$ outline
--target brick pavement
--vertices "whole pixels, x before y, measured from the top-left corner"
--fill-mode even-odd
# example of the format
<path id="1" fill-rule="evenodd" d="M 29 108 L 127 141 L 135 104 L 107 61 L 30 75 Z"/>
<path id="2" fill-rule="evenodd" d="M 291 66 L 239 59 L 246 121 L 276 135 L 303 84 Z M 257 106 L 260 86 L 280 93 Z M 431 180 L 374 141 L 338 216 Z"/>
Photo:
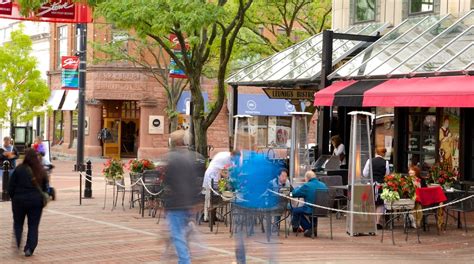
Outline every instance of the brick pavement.
<path id="1" fill-rule="evenodd" d="M 161 221 L 157 225 L 157 219 L 147 215 L 142 219 L 137 208 L 119 207 L 112 211 L 110 199 L 106 209 L 103 209 L 104 189 L 103 181 L 98 175 L 101 168 L 100 162 L 96 162 L 94 168 L 93 199 L 84 200 L 82 205 L 78 206 L 78 174 L 72 171 L 73 163 L 69 161 L 56 161 L 56 168 L 52 177 L 52 184 L 58 189 L 58 200 L 50 203 L 44 212 L 40 228 L 39 244 L 32 258 L 25 258 L 12 248 L 12 222 L 10 203 L 0 203 L 0 263 L 36 263 L 177 263 L 172 247 L 168 248 L 166 221 Z M 258 228 L 256 228 L 257 236 L 248 237 L 247 243 L 249 263 L 266 263 L 269 250 L 274 253 L 280 263 L 373 263 L 377 262 L 392 263 L 474 263 L 473 253 L 474 237 L 474 215 L 470 215 L 470 228 L 467 234 L 455 227 L 453 221 L 447 231 L 438 236 L 433 228 L 428 232 L 421 232 L 421 244 L 416 244 L 416 234 L 412 230 L 406 243 L 400 227 L 396 229 L 396 246 L 391 245 L 390 236 L 386 236 L 383 245 L 380 241 L 380 235 L 374 236 L 349 237 L 345 232 L 345 219 L 334 220 L 334 240 L 329 239 L 328 219 L 321 219 L 319 237 L 313 240 L 292 234 L 289 238 L 273 236 L 271 245 L 266 244 Z M 211 234 L 207 225 L 198 226 L 198 234 L 192 237 L 193 263 L 234 263 L 234 240 L 229 237 L 228 229 L 221 226 L 219 234 Z"/>

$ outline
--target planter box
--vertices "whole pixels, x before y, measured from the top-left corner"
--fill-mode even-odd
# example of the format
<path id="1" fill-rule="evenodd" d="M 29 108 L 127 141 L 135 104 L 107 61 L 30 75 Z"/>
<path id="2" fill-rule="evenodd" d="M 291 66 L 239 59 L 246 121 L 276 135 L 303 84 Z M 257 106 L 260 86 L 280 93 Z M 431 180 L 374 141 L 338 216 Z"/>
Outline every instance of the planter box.
<path id="1" fill-rule="evenodd" d="M 390 202 L 385 201 L 384 203 L 387 210 L 406 210 L 413 209 L 415 206 L 415 201 L 411 199 L 401 199 L 396 201 Z"/>

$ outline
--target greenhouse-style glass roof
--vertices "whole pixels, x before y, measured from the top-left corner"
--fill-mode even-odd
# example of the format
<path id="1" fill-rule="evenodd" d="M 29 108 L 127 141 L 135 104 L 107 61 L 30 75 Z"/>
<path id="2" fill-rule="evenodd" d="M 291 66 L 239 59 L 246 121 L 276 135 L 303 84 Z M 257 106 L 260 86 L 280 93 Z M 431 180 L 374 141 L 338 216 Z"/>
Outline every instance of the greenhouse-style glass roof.
<path id="1" fill-rule="evenodd" d="M 429 73 L 434 74 L 449 72 L 461 72 L 474 70 L 474 10 L 457 19 L 451 15 L 441 16 L 432 16 L 411 18 L 406 20 L 386 34 L 337 70 L 329 75 L 329 79 L 358 79 L 376 77 L 388 78 L 394 76 L 415 76 Z"/>
<path id="2" fill-rule="evenodd" d="M 313 81 L 319 77 L 321 69 L 322 45 L 322 34 L 320 33 L 269 57 L 259 61 L 240 70 L 228 78 L 226 82 L 230 84 L 253 86 L 265 86 L 269 85 L 282 86 L 285 84 L 295 84 L 299 82 Z M 333 65 L 339 62 L 365 43 L 366 42 L 334 39 L 333 44 Z M 374 36 L 388 27 L 388 23 L 370 23 L 372 24 L 356 25 L 351 27 L 342 33 L 366 35 Z"/>

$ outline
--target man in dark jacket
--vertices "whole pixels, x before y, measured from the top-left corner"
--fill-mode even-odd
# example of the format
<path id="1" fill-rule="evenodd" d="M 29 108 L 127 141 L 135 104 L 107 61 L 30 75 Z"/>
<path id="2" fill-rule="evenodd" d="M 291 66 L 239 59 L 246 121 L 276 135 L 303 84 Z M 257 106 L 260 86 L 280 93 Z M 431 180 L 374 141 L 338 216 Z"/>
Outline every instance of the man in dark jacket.
<path id="1" fill-rule="evenodd" d="M 171 240 L 175 247 L 178 257 L 178 263 L 191 263 L 187 238 L 187 234 L 190 230 L 189 223 L 192 216 L 192 210 L 197 203 L 200 191 L 200 185 L 198 181 L 199 171 L 196 167 L 196 159 L 199 154 L 189 151 L 185 145 L 185 130 L 178 130 L 170 134 L 171 142 L 174 148 L 168 155 L 168 163 L 164 179 L 165 189 L 165 208 L 167 212 L 167 216 Z"/>
<path id="2" fill-rule="evenodd" d="M 12 173 L 16 166 L 16 161 L 19 155 L 17 150 L 15 146 L 13 146 L 12 141 L 12 140 L 9 136 L 5 136 L 3 140 L 3 144 L 1 148 L 0 149 L 0 169 L 3 169 L 3 163 L 6 161 L 10 162 L 9 163 L 9 173 L 11 177 Z M 3 170 L 0 170 L 1 173 L 3 174 Z"/>

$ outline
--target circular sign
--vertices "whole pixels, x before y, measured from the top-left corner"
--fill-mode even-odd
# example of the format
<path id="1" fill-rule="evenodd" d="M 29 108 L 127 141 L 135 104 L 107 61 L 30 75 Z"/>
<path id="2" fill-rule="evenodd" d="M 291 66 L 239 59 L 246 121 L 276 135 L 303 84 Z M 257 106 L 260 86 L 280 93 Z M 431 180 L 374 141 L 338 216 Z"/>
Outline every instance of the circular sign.
<path id="1" fill-rule="evenodd" d="M 159 119 L 153 119 L 152 124 L 154 127 L 159 127 L 161 123 Z"/>
<path id="2" fill-rule="evenodd" d="M 294 112 L 295 110 L 295 106 L 292 104 L 288 102 L 285 102 L 285 104 L 287 111 Z"/>
<path id="3" fill-rule="evenodd" d="M 255 110 L 257 106 L 256 102 L 253 100 L 248 100 L 247 103 L 247 108 L 251 110 Z"/>

